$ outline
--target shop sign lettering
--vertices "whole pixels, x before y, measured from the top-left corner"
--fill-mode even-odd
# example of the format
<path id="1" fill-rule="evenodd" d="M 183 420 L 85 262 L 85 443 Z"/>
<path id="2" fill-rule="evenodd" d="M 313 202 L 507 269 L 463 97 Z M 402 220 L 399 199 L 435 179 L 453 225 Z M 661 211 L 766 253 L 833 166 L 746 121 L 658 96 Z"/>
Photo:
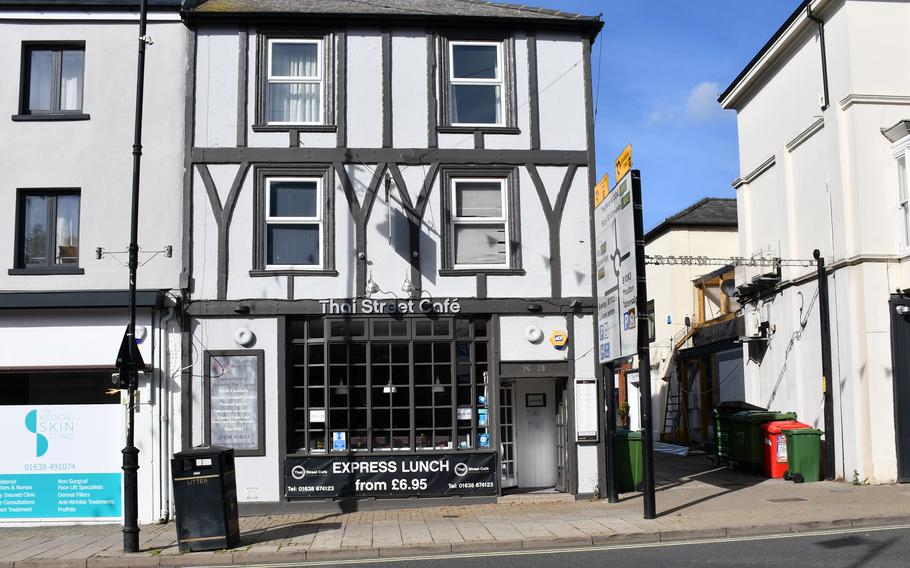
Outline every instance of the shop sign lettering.
<path id="1" fill-rule="evenodd" d="M 461 454 L 411 455 L 389 457 L 369 456 L 288 456 L 285 460 L 284 472 L 285 496 L 291 498 L 387 497 L 440 497 L 456 495 L 497 495 L 496 455 L 492 453 L 465 453 Z"/>
<path id="2" fill-rule="evenodd" d="M 461 303 L 456 299 L 449 298 L 441 299 L 424 298 L 418 299 L 397 300 L 363 298 L 354 300 L 342 300 L 326 299 L 320 300 L 323 315 L 374 315 L 389 314 L 393 315 L 422 314 L 457 314 L 461 312 Z"/>

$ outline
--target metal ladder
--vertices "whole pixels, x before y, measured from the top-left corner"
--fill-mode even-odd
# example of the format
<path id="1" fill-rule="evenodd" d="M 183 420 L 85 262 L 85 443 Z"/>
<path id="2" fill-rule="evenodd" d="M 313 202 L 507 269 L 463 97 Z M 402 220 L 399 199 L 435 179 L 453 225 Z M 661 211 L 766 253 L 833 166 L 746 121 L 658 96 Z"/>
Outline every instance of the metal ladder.
<path id="1" fill-rule="evenodd" d="M 672 373 L 667 386 L 667 399 L 665 407 L 665 411 L 662 435 L 662 440 L 666 442 L 676 443 L 678 440 L 678 436 L 680 417 L 682 413 L 682 396 L 678 376 Z"/>

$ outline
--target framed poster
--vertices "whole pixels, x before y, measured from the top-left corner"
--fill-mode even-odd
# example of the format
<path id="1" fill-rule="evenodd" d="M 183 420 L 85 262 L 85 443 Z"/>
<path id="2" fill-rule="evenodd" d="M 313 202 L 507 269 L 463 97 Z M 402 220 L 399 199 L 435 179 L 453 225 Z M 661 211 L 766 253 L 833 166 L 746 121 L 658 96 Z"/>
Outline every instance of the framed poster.
<path id="1" fill-rule="evenodd" d="M 599 427 L 597 401 L 598 397 L 596 378 L 576 378 L 574 387 L 576 442 L 596 442 L 599 438 Z"/>
<path id="2" fill-rule="evenodd" d="M 265 456 L 264 391 L 264 350 L 224 350 L 219 351 L 207 351 L 204 382 L 205 394 L 205 443 L 212 445 L 234 448 L 236 456 Z"/>
<path id="3" fill-rule="evenodd" d="M 529 408 L 542 407 L 546 407 L 546 393 L 526 393 L 526 407 Z"/>

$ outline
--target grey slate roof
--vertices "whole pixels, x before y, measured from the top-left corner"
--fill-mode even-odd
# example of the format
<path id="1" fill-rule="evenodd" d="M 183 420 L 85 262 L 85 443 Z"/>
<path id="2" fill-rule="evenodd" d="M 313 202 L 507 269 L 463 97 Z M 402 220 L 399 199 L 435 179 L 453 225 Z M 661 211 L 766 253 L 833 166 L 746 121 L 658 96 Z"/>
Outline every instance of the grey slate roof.
<path id="1" fill-rule="evenodd" d="M 331 15 L 400 16 L 419 16 L 480 17 L 536 20 L 600 22 L 600 16 L 588 16 L 556 10 L 522 5 L 491 2 L 483 0 L 200 0 L 188 0 L 187 12 L 200 14 L 209 13 L 289 13 Z"/>
<path id="2" fill-rule="evenodd" d="M 705 198 L 668 218 L 645 234 L 645 241 L 648 242 L 666 232 L 673 227 L 738 227 L 736 200 L 731 198 Z"/>

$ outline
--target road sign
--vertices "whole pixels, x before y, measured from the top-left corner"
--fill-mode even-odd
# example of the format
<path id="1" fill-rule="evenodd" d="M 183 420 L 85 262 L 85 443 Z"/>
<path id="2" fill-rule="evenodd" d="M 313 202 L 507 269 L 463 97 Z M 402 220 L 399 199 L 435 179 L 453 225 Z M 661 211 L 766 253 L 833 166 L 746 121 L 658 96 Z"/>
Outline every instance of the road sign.
<path id="1" fill-rule="evenodd" d="M 637 286 L 634 249 L 635 237 L 631 177 L 627 172 L 599 205 L 595 209 L 595 242 L 598 313 L 598 330 L 599 362 L 606 363 L 635 355 L 637 348 Z"/>
<path id="2" fill-rule="evenodd" d="M 601 180 L 595 187 L 595 192 L 594 207 L 597 207 L 609 193 L 609 174 L 605 174 Z"/>
<path id="3" fill-rule="evenodd" d="M 617 182 L 623 178 L 632 168 L 632 148 L 630 143 L 618 157 L 615 162 L 615 178 Z"/>

